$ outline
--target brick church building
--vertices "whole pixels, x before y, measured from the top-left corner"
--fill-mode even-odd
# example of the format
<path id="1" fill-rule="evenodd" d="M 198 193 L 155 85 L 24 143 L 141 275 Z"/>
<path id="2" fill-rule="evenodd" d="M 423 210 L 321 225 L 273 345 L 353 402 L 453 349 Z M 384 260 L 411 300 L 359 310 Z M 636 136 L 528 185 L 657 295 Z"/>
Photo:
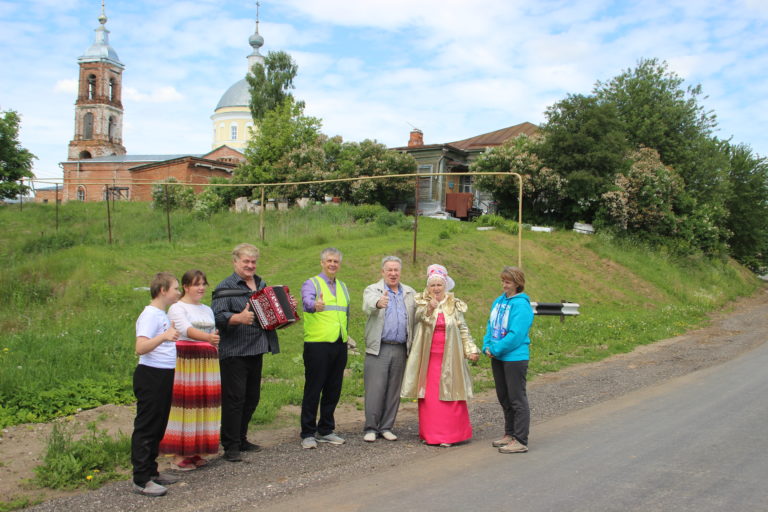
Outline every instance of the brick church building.
<path id="1" fill-rule="evenodd" d="M 75 124 L 73 138 L 69 143 L 67 160 L 61 163 L 64 183 L 56 198 L 56 190 L 51 188 L 36 190 L 36 201 L 44 202 L 63 201 L 101 201 L 107 199 L 142 201 L 150 201 L 153 183 L 174 178 L 179 182 L 192 183 L 196 193 L 213 177 L 229 178 L 237 165 L 245 159 L 243 153 L 225 143 L 204 154 L 149 155 L 128 153 L 122 143 L 123 121 L 123 106 L 121 100 L 124 65 L 110 44 L 106 27 L 107 17 L 102 9 L 93 43 L 78 60 L 79 68 L 79 84 L 75 107 Z"/>

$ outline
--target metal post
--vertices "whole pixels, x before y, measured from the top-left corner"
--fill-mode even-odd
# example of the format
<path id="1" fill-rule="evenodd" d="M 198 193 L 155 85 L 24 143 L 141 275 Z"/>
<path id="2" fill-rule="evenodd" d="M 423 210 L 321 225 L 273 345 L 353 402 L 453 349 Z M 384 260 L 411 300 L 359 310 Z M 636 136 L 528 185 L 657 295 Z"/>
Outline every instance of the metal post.
<path id="1" fill-rule="evenodd" d="M 265 214 L 265 187 L 262 186 L 261 189 L 260 213 L 260 225 L 259 229 L 260 239 L 263 242 L 265 238 L 264 216 Z"/>
<path id="2" fill-rule="evenodd" d="M 522 175 L 516 174 L 519 182 L 518 213 L 518 268 L 522 268 L 522 231 L 523 227 L 522 220 L 522 208 L 523 188 Z"/>
<path id="3" fill-rule="evenodd" d="M 164 189 L 166 205 L 167 229 L 168 240 L 170 244 L 172 240 L 171 234 L 170 213 L 170 204 L 168 192 L 168 184 L 164 184 Z"/>
<path id="4" fill-rule="evenodd" d="M 414 223 L 413 247 L 412 262 L 415 266 L 416 261 L 417 241 L 418 226 L 419 208 L 419 185 L 420 179 L 418 175 L 416 176 L 415 193 L 415 200 Z"/>
<path id="5" fill-rule="evenodd" d="M 23 211 L 23 180 L 24 179 L 20 180 L 19 199 L 20 212 L 21 211 Z"/>
<path id="6" fill-rule="evenodd" d="M 108 242 L 111 246 L 112 242 L 112 231 L 111 216 L 109 196 L 107 195 L 106 199 L 106 203 L 108 220 Z M 105 194 L 108 194 L 109 189 L 108 185 L 105 185 Z"/>
<path id="7" fill-rule="evenodd" d="M 56 230 L 58 233 L 59 227 L 59 187 L 58 183 L 56 184 L 55 185 L 55 200 L 56 222 Z"/>

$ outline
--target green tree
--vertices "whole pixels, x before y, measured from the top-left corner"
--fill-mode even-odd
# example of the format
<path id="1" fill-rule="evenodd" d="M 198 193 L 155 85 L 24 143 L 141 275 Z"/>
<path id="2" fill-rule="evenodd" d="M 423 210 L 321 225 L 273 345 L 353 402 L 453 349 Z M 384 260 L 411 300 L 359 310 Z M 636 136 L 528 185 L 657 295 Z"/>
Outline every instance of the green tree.
<path id="1" fill-rule="evenodd" d="M 626 156 L 630 147 L 615 105 L 610 102 L 601 101 L 595 96 L 571 95 L 546 110 L 547 121 L 542 128 L 544 139 L 537 151 L 546 165 L 565 179 L 565 200 L 563 206 L 562 219 L 568 223 L 581 220 L 591 223 L 600 205 L 601 197 L 611 186 L 617 174 L 626 172 L 630 163 Z"/>
<path id="2" fill-rule="evenodd" d="M 541 136 L 528 137 L 524 135 L 507 141 L 500 146 L 488 149 L 470 164 L 470 172 L 515 172 L 523 176 L 523 219 L 527 222 L 558 222 L 563 216 L 563 203 L 566 197 L 566 180 L 544 164 L 538 155 L 542 141 Z M 517 178 L 510 176 L 487 175 L 474 177 L 475 186 L 481 190 L 492 193 L 498 205 L 499 213 L 510 218 L 517 218 L 519 186 Z"/>
<path id="3" fill-rule="evenodd" d="M 18 182 L 23 178 L 34 178 L 32 171 L 32 162 L 36 157 L 29 151 L 21 146 L 18 137 L 20 122 L 20 117 L 14 110 L 0 111 L 0 199 L 15 197 L 28 191 L 29 187 Z"/>
<path id="4" fill-rule="evenodd" d="M 764 272 L 768 264 L 768 159 L 754 155 L 750 147 L 745 145 L 728 146 L 728 155 L 730 160 L 729 175 L 731 194 L 726 203 L 729 212 L 728 226 L 732 236 L 728 240 L 733 257 L 753 270 Z"/>
<path id="5" fill-rule="evenodd" d="M 686 189 L 698 202 L 711 205 L 712 209 L 717 209 L 727 195 L 727 158 L 723 148 L 714 138 L 712 134 L 717 125 L 716 116 L 701 104 L 702 90 L 701 85 L 685 86 L 682 78 L 668 70 L 667 64 L 656 59 L 642 59 L 634 69 L 627 70 L 607 82 L 597 82 L 594 92 L 599 101 L 614 104 L 628 140 L 633 147 L 647 147 L 657 150 L 662 162 L 675 168 L 685 182 Z"/>
<path id="6" fill-rule="evenodd" d="M 288 98 L 294 98 L 289 91 L 294 88 L 293 81 L 298 71 L 298 67 L 289 54 L 283 51 L 269 52 L 264 59 L 264 64 L 257 63 L 252 67 L 251 72 L 246 76 L 250 89 L 251 98 L 250 107 L 253 119 L 257 122 L 261 121 L 269 111 L 274 110 Z M 303 102 L 294 102 L 300 105 L 303 107 Z"/>
<path id="7" fill-rule="evenodd" d="M 336 152 L 333 141 L 325 147 L 326 161 L 332 164 L 335 178 L 354 178 L 364 176 L 389 176 L 416 172 L 416 162 L 412 155 L 388 150 L 385 145 L 368 139 L 359 143 L 355 142 L 342 143 Z M 370 204 L 377 203 L 388 207 L 404 202 L 406 198 L 413 196 L 414 185 L 412 179 L 374 179 L 335 183 L 331 186 L 332 194 L 354 204 Z"/>
<path id="8" fill-rule="evenodd" d="M 289 154 L 303 147 L 308 148 L 315 146 L 320 136 L 321 121 L 317 118 L 304 115 L 304 105 L 297 102 L 291 97 L 287 97 L 274 109 L 267 111 L 261 122 L 259 133 L 249 141 L 245 151 L 246 162 L 234 170 L 233 183 L 277 183 L 289 181 L 288 177 L 293 173 L 291 164 L 286 159 Z"/>
<path id="9" fill-rule="evenodd" d="M 675 237 L 681 221 L 675 211 L 675 202 L 683 192 L 683 181 L 672 167 L 664 165 L 656 151 L 649 148 L 642 148 L 629 154 L 632 164 L 626 173 L 616 176 L 613 190 L 603 193 L 603 206 L 598 221 L 598 225 L 610 227 L 617 233 L 626 234 L 649 241 L 663 243 Z"/>

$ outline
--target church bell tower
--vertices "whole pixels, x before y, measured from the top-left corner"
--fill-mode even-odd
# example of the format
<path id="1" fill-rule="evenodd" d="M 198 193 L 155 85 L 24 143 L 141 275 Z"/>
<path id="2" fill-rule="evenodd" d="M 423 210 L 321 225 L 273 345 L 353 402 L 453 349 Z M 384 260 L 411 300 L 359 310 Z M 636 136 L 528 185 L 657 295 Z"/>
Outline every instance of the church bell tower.
<path id="1" fill-rule="evenodd" d="M 98 19 L 100 25 L 96 30 L 95 41 L 78 60 L 80 68 L 78 94 L 75 106 L 75 129 L 74 138 L 69 142 L 68 160 L 80 160 L 113 155 L 123 155 L 127 152 L 122 144 L 123 110 L 121 101 L 122 85 L 122 72 L 124 67 L 115 51 L 109 44 L 109 32 L 105 26 L 107 19 L 102 0 L 102 12 Z"/>

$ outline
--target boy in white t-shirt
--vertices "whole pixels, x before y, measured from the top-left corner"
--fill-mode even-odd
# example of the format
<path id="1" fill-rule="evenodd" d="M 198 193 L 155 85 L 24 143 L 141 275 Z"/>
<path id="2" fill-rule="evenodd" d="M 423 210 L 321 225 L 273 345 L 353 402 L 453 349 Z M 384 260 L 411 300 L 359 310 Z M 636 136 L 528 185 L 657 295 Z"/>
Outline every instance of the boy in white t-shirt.
<path id="1" fill-rule="evenodd" d="M 137 410 L 131 442 L 131 459 L 133 467 L 133 492 L 147 496 L 164 496 L 167 491 L 165 486 L 179 481 L 175 476 L 159 474 L 156 460 L 159 450 L 159 445 L 166 429 L 171 407 L 176 357 L 176 341 L 180 335 L 167 318 L 166 309 L 180 298 L 179 284 L 176 278 L 166 271 L 156 274 L 150 286 L 151 301 L 136 321 L 136 352 L 140 357 L 133 378 L 133 387 L 137 402 Z"/>

